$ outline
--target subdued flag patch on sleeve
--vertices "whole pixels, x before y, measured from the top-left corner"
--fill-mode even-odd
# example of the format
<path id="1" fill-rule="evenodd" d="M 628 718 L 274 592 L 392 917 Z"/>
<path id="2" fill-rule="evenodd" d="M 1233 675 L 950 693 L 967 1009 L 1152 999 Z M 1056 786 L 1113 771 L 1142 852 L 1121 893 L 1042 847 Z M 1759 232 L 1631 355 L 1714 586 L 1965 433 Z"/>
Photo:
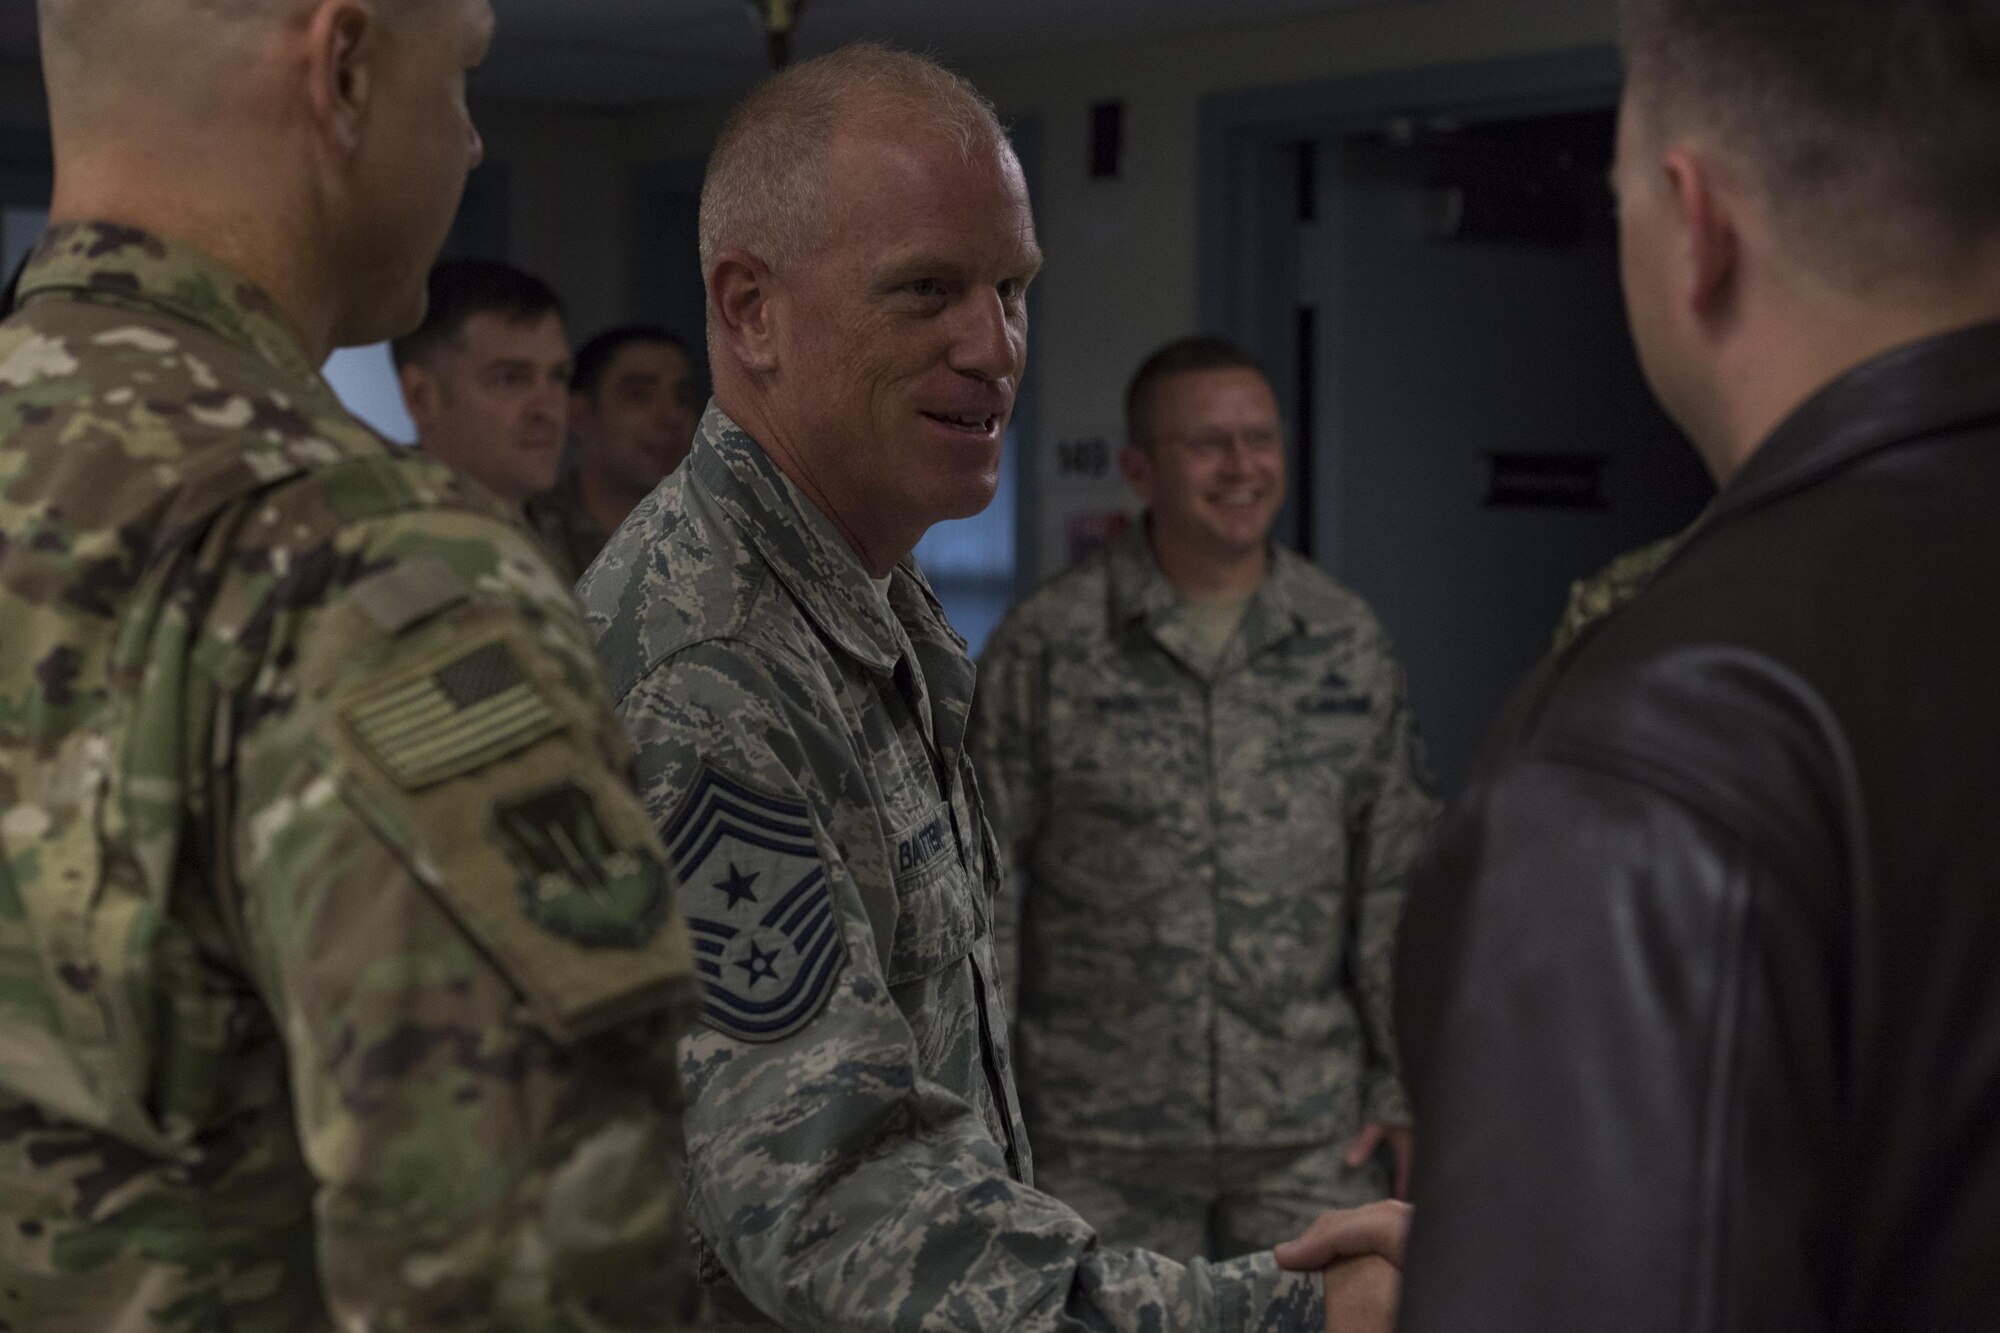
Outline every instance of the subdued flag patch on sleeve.
<path id="1" fill-rule="evenodd" d="M 395 678 L 350 700 L 343 712 L 344 721 L 360 745 L 395 781 L 407 789 L 422 789 L 503 757 L 563 728 L 563 723 L 502 642 L 492 642 L 470 649 L 438 666 Z"/>
<path id="2" fill-rule="evenodd" d="M 837 912 L 806 802 L 762 793 L 705 768 L 664 832 L 670 858 L 683 887 L 697 970 L 705 988 L 704 1020 L 719 1033 L 746 1042 L 773 1042 L 796 1033 L 815 1017 L 831 993 L 846 958 Z"/>

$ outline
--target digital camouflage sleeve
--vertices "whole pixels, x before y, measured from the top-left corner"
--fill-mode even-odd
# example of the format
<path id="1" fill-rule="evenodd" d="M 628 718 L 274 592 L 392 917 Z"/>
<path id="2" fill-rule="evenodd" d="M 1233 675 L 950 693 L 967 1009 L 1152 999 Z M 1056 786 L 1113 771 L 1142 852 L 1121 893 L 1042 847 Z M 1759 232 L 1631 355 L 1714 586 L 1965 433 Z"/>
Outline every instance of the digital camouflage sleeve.
<path id="1" fill-rule="evenodd" d="M 51 232 L 22 280 L 22 306 L 0 326 L 0 886 L 0 1328 L 56 1333 L 293 1333 L 297 1330 L 682 1330 L 696 1315 L 678 1180 L 681 1100 L 672 1056 L 691 1004 L 687 943 L 659 846 L 626 782 L 627 754 L 573 603 L 532 543 L 488 497 L 368 432 L 341 409 L 266 299 L 199 254 L 120 227 L 79 226 Z"/>

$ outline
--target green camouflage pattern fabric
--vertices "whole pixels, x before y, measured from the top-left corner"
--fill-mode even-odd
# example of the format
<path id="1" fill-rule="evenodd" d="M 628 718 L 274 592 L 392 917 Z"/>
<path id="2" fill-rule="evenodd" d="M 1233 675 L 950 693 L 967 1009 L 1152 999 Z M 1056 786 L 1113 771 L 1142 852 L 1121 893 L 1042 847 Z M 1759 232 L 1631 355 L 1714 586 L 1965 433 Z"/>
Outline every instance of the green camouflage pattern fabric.
<path id="1" fill-rule="evenodd" d="M 690 1328 L 699 1309 L 679 1192 L 681 1106 L 673 1049 L 694 1004 L 688 939 L 576 606 L 529 537 L 489 497 L 418 454 L 385 443 L 344 412 L 268 299 L 201 254 L 135 230 L 86 223 L 53 229 L 39 246 L 0 334 L 0 903 L 0 1329 L 87 1333 L 298 1333 L 302 1330 L 650 1330 Z"/>
<path id="2" fill-rule="evenodd" d="M 1011 939 L 1021 1081 L 1030 1127 L 1037 1138 L 1111 1148 L 1261 1148 L 1346 1142 L 1364 1122 L 1407 1123 L 1409 1114 L 1393 1057 L 1390 965 L 1408 877 L 1438 813 L 1398 669 L 1383 631 L 1363 601 L 1300 557 L 1279 549 L 1235 636 L 1218 659 L 1206 652 L 1183 604 L 1152 558 L 1142 524 L 1114 544 L 1052 579 L 1003 620 L 983 655 L 971 747 L 1002 848 L 1024 887 L 997 900 L 1001 936 Z"/>
<path id="3" fill-rule="evenodd" d="M 580 579 L 606 543 L 610 535 L 590 515 L 583 502 L 575 469 L 566 469 L 555 487 L 529 499 L 525 508 L 528 523 L 538 534 L 556 566 L 573 583 Z"/>
<path id="4" fill-rule="evenodd" d="M 1691 540 L 1706 519 L 1706 513 L 1682 532 L 1618 556 L 1597 573 L 1572 585 L 1569 598 L 1554 635 L 1552 654 L 1561 655 L 1594 623 L 1637 598 L 1649 586 L 1661 568 Z"/>
<path id="5" fill-rule="evenodd" d="M 706 1290 L 725 1327 L 817 1333 L 929 1329 L 1103 1330 L 1318 1330 L 1325 1310 L 1317 1278 L 1279 1272 L 1270 1254 L 1219 1265 L 1181 1265 L 1153 1254 L 1109 1251 L 1075 1212 L 1031 1187 L 1031 1157 L 1018 1112 L 988 919 L 997 858 L 963 742 L 975 671 L 914 562 L 904 560 L 881 592 L 833 527 L 747 434 L 711 405 L 688 461 L 617 532 L 579 589 L 618 708 L 637 746 L 641 790 L 677 865 L 708 988 L 704 1022 L 681 1047 L 688 1094 L 689 1196 Z M 820 892 L 834 935 L 770 930 L 792 895 Z"/>

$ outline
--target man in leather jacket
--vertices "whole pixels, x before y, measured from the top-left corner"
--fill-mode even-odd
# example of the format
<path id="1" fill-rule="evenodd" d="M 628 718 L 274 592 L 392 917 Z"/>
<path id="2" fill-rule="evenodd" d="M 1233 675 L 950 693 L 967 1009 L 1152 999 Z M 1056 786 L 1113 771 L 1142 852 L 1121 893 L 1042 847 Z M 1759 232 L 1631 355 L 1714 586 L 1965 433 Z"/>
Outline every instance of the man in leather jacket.
<path id="1" fill-rule="evenodd" d="M 1635 599 L 1593 624 L 1526 683 L 1504 714 L 1409 903 L 1397 975 L 1403 1062 L 1423 1126 L 1402 1329 L 1409 1333 L 2000 1329 L 2000 616 L 2000 180 L 2000 5 L 1961 0 L 1627 0 L 1628 85 L 1615 171 L 1631 321 L 1649 379 L 1722 486 L 1708 519 Z"/>

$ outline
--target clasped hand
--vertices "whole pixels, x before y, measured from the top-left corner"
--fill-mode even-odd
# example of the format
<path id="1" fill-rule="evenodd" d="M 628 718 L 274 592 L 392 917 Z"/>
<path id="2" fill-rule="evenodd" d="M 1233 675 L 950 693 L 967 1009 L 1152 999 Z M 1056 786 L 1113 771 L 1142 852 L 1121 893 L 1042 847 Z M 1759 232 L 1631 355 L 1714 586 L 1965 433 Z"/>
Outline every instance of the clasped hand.
<path id="1" fill-rule="evenodd" d="M 1391 1333 L 1395 1322 L 1405 1244 L 1412 1211 L 1408 1204 L 1395 1200 L 1385 1200 L 1358 1208 L 1322 1214 L 1301 1236 L 1276 1248 L 1278 1264 L 1291 1271 L 1320 1271 L 1325 1285 L 1327 1333 Z"/>

